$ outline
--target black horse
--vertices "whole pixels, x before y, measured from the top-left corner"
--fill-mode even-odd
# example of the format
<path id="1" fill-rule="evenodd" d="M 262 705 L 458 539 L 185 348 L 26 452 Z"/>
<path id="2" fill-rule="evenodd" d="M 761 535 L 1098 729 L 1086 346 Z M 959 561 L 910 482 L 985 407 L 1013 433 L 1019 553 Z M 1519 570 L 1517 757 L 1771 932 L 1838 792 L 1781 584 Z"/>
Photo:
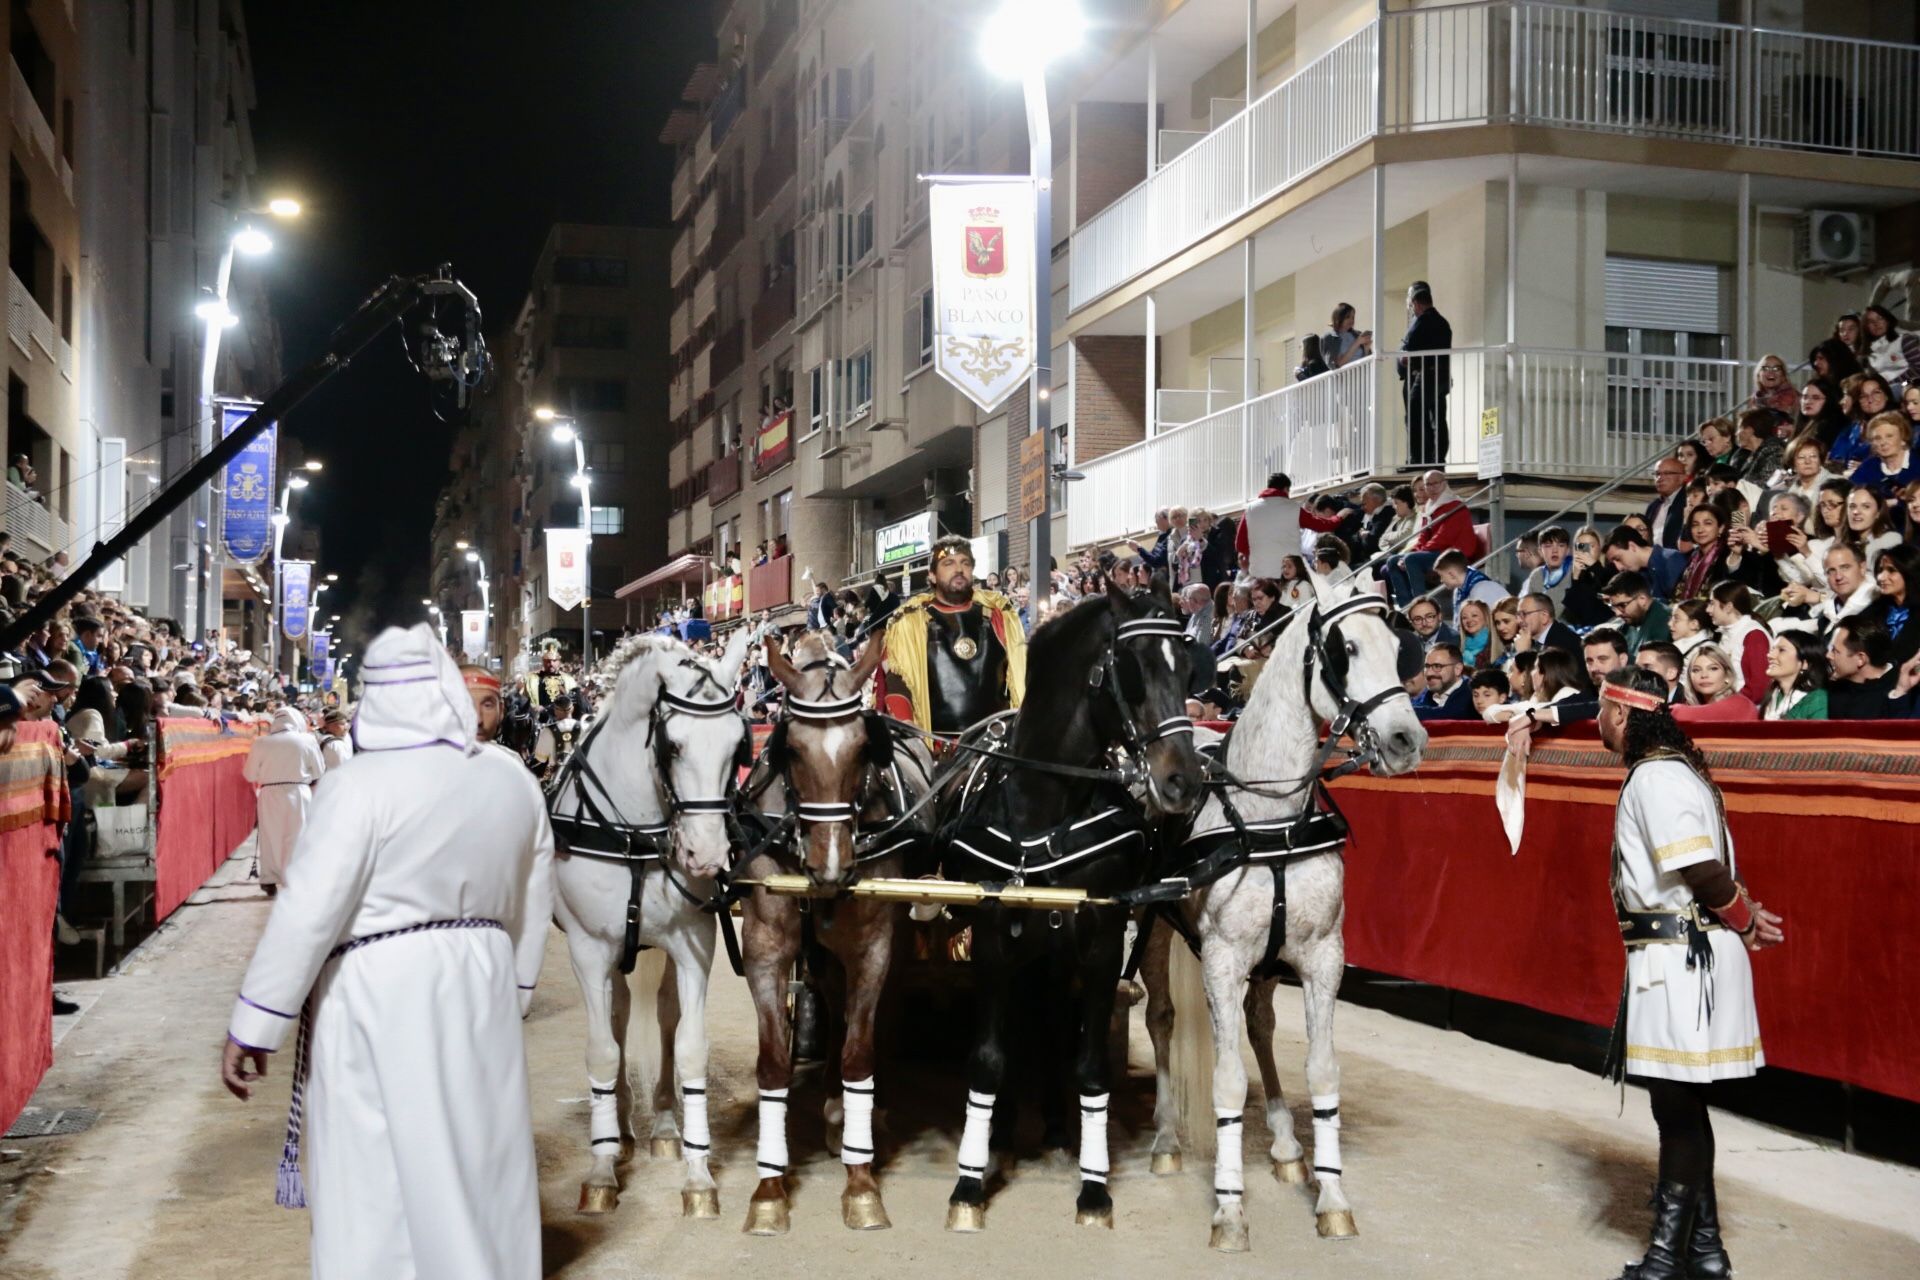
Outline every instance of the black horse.
<path id="1" fill-rule="evenodd" d="M 1204 796 L 1206 762 L 1196 749 L 1184 702 L 1196 677 L 1211 680 L 1211 667 L 1199 672 L 1163 577 L 1138 596 L 1110 588 L 1036 630 L 1028 651 L 1026 696 L 1005 752 L 985 757 L 943 830 L 946 875 L 986 883 L 1085 888 L 1090 898 L 1109 898 L 1139 885 L 1148 874 L 1152 818 L 1191 811 Z M 1111 1226 L 1106 1130 L 1109 1083 L 1107 1036 L 1121 974 L 1128 907 L 1107 904 L 1057 912 L 987 905 L 972 920 L 977 1012 L 958 1180 L 950 1199 L 948 1228 L 961 1231 L 982 1230 L 992 1114 L 1007 1069 L 1008 1013 L 1015 975 L 1035 965 L 1069 978 L 1077 1008 L 1062 1028 L 1072 1045 L 1081 1117 L 1078 1223 Z M 1129 786 L 1144 788 L 1147 813 L 1134 799 Z M 1069 984 L 1047 982 L 1054 993 Z"/>

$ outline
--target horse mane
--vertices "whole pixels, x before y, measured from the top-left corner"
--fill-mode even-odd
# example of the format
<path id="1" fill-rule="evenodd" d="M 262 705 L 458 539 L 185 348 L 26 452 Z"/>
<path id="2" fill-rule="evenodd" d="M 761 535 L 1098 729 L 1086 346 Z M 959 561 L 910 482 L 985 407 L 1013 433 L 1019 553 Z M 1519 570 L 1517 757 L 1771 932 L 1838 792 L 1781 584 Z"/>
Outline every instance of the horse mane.
<path id="1" fill-rule="evenodd" d="M 1086 668 L 1098 655 L 1094 646 L 1095 633 L 1111 615 L 1112 606 L 1103 592 L 1082 599 L 1063 614 L 1057 614 L 1032 632 L 1028 645 L 1026 697 L 1022 705 L 1021 723 L 1054 723 L 1053 709 L 1067 710 L 1086 697 Z M 1040 706 L 1046 713 L 1037 717 L 1025 713 Z"/>
<path id="2" fill-rule="evenodd" d="M 665 652 L 686 647 L 676 640 L 651 633 L 643 633 L 622 640 L 600 663 L 600 672 L 611 690 L 617 690 L 620 676 L 636 659 L 655 652 Z"/>

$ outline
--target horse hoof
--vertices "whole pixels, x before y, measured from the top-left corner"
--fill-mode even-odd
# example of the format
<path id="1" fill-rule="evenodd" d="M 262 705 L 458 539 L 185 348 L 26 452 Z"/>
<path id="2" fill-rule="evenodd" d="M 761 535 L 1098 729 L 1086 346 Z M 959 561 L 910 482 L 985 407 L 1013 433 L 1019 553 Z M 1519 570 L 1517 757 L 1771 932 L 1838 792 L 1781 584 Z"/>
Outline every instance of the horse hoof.
<path id="1" fill-rule="evenodd" d="M 1357 1236 L 1357 1229 L 1352 1212 L 1349 1209 L 1317 1213 L 1317 1231 L 1320 1237 L 1331 1239 L 1353 1238 Z"/>
<path id="2" fill-rule="evenodd" d="M 1304 1158 L 1297 1157 L 1288 1161 L 1275 1161 L 1273 1167 L 1274 1177 L 1281 1183 L 1295 1185 L 1305 1185 L 1308 1180 L 1308 1170 Z"/>
<path id="3" fill-rule="evenodd" d="M 719 1217 L 720 1208 L 717 1188 L 704 1188 L 693 1190 L 682 1190 L 683 1217 L 701 1219 L 711 1219 Z"/>
<path id="4" fill-rule="evenodd" d="M 788 1201 L 782 1200 L 756 1200 L 749 1203 L 749 1210 L 743 1230 L 747 1234 L 759 1236 L 785 1235 L 790 1230 L 790 1217 Z"/>
<path id="5" fill-rule="evenodd" d="M 1113 1215 L 1111 1205 L 1089 1209 L 1076 1209 L 1074 1221 L 1077 1226 L 1103 1227 L 1109 1229 L 1113 1228 Z"/>
<path id="6" fill-rule="evenodd" d="M 965 1203 L 949 1203 L 946 1225 L 946 1230 L 961 1233 L 975 1233 L 983 1231 L 985 1226 L 985 1206 Z"/>
<path id="7" fill-rule="evenodd" d="M 843 1221 L 848 1229 L 861 1231 L 890 1229 L 891 1225 L 878 1190 L 866 1190 L 858 1192 L 843 1192 L 842 1199 Z"/>
<path id="8" fill-rule="evenodd" d="M 1226 1223 L 1214 1223 L 1211 1228 L 1209 1243 L 1209 1248 L 1215 1251 L 1230 1253 L 1248 1252 L 1250 1246 L 1248 1225 L 1243 1221 Z"/>
<path id="9" fill-rule="evenodd" d="M 682 1144 L 679 1138 L 651 1138 L 649 1145 L 649 1152 L 651 1157 L 657 1159 L 665 1158 L 672 1159 L 679 1159 L 682 1155 Z"/>
<path id="10" fill-rule="evenodd" d="M 1157 1176 L 1177 1174 L 1182 1171 L 1182 1156 L 1180 1151 L 1153 1152 L 1151 1158 L 1151 1173 Z"/>
<path id="11" fill-rule="evenodd" d="M 616 1208 L 618 1200 L 618 1187 L 608 1185 L 583 1184 L 580 1191 L 578 1211 L 583 1213 L 594 1214 L 610 1213 Z"/>

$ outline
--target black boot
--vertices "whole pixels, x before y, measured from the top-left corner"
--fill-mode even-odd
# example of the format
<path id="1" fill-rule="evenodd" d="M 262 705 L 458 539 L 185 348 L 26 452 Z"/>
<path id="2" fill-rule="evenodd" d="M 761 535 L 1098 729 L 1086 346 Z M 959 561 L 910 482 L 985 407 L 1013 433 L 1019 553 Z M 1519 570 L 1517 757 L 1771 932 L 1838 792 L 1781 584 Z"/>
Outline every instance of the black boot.
<path id="1" fill-rule="evenodd" d="M 1655 1210 L 1649 1249 L 1640 1261 L 1625 1268 L 1620 1280 L 1687 1280 L 1688 1275 L 1684 1260 L 1689 1229 L 1697 1196 L 1694 1191 L 1677 1183 L 1661 1182 L 1656 1186 L 1651 1206 Z"/>
<path id="2" fill-rule="evenodd" d="M 1733 1273 L 1730 1260 L 1723 1243 L 1717 1211 L 1717 1195 L 1710 1179 L 1696 1203 L 1694 1220 L 1689 1234 L 1686 1255 L 1687 1274 L 1693 1280 L 1729 1280 Z"/>

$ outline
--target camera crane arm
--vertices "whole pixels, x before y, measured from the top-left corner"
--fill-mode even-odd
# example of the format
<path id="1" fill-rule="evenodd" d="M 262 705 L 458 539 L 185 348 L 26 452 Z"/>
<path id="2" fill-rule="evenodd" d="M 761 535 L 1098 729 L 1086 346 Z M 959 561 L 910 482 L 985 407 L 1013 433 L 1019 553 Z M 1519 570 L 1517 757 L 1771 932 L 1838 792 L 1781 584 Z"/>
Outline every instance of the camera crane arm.
<path id="1" fill-rule="evenodd" d="M 234 430 L 131 517 L 116 536 L 95 546 L 87 559 L 0 632 L 0 651 L 12 651 L 68 604 L 109 565 L 120 559 L 202 486 L 207 484 L 262 431 L 279 420 L 351 362 L 393 324 L 410 321 L 406 344 L 409 360 L 433 382 L 453 382 L 459 403 L 486 372 L 486 352 L 479 333 L 480 313 L 475 296 L 443 267 L 435 274 L 408 278 L 392 277 L 372 293 L 330 337 L 324 353 L 280 383 Z M 449 305 L 465 312 L 458 332 L 447 332 L 438 323 L 438 308 Z"/>

